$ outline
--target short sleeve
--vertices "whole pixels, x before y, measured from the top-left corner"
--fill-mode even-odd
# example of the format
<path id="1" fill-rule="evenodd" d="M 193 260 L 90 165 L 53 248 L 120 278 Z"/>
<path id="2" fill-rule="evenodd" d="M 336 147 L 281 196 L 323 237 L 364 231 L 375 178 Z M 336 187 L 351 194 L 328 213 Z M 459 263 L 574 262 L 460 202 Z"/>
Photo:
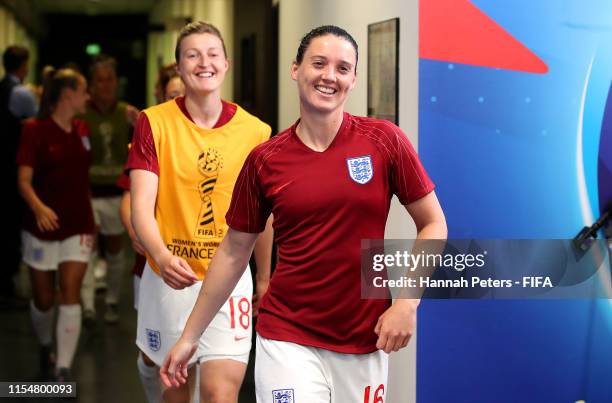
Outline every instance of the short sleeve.
<path id="1" fill-rule="evenodd" d="M 118 179 L 116 183 L 117 186 L 125 191 L 130 191 L 130 179 L 128 175 L 124 172 L 118 177 Z"/>
<path id="2" fill-rule="evenodd" d="M 233 191 L 231 202 L 226 217 L 227 224 L 233 229 L 243 232 L 252 233 L 257 233 L 262 232 L 265 228 L 266 222 L 271 212 L 271 208 L 265 197 L 260 181 L 260 168 L 257 163 L 258 159 L 255 150 L 250 153 L 245 162 L 239 175 Z"/>
<path id="3" fill-rule="evenodd" d="M 38 152 L 40 147 L 39 142 L 39 138 L 35 129 L 34 122 L 27 122 L 23 127 L 21 136 L 20 137 L 20 143 L 18 148 L 16 161 L 18 166 L 29 166 L 33 168 L 36 166 Z"/>
<path id="4" fill-rule="evenodd" d="M 407 137 L 398 126 L 392 125 L 391 129 L 392 133 L 391 139 L 393 146 L 391 151 L 392 155 L 390 181 L 392 191 L 398 198 L 402 205 L 407 205 L 425 196 L 434 190 L 435 186 L 427 174 L 415 151 Z"/>
<path id="5" fill-rule="evenodd" d="M 10 96 L 9 105 L 10 112 L 19 119 L 26 119 L 35 116 L 37 112 L 37 101 L 33 92 L 23 85 L 14 86 Z"/>
<path id="6" fill-rule="evenodd" d="M 154 144 L 153 135 L 149 120 L 144 112 L 141 112 L 137 120 L 132 141 L 132 146 L 130 149 L 126 166 L 126 171 L 134 169 L 143 169 L 154 173 L 159 176 L 159 167 L 156 149 Z"/>

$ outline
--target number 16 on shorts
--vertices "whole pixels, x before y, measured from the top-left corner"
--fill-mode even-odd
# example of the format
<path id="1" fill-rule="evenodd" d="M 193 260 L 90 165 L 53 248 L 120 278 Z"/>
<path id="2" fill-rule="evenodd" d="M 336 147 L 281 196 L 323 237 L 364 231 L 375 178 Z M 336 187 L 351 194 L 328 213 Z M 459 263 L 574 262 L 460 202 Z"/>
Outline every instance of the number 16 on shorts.
<path id="1" fill-rule="evenodd" d="M 385 391 L 384 385 L 380 384 L 373 393 L 373 396 L 372 393 L 372 388 L 371 386 L 367 386 L 364 391 L 364 399 L 363 403 L 384 403 L 384 399 L 383 399 Z"/>

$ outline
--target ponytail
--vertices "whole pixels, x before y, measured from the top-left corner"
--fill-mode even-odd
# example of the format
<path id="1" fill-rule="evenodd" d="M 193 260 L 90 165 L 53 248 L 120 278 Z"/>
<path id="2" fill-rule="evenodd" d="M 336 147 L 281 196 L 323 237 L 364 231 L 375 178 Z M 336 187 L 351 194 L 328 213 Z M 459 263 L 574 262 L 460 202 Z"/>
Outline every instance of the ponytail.
<path id="1" fill-rule="evenodd" d="M 74 70 L 69 68 L 56 69 L 48 65 L 43 71 L 43 91 L 38 116 L 41 119 L 50 117 L 60 98 L 62 91 L 66 88 L 70 88 L 75 90 L 78 88 L 79 82 L 82 78 L 81 74 Z"/>

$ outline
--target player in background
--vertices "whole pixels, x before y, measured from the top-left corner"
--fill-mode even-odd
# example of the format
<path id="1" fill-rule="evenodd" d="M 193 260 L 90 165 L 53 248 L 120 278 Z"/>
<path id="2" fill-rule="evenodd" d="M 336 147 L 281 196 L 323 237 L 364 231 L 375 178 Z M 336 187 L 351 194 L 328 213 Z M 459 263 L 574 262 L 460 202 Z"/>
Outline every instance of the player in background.
<path id="1" fill-rule="evenodd" d="M 89 188 L 90 145 L 88 128 L 84 122 L 75 119 L 76 115 L 84 112 L 88 98 L 86 81 L 83 76 L 71 69 L 48 70 L 45 79 L 39 117 L 25 124 L 17 157 L 19 190 L 28 207 L 24 213 L 22 239 L 24 263 L 29 267 L 32 289 L 31 317 L 35 332 L 41 346 L 41 373 L 46 378 L 53 363 L 52 351 L 54 311 L 56 295 L 56 272 L 59 272 L 60 296 L 56 332 L 57 356 L 55 360 L 55 375 L 57 380 L 64 381 L 71 379 L 70 368 L 77 347 L 81 326 L 80 288 L 92 249 L 94 225 Z"/>
<path id="2" fill-rule="evenodd" d="M 127 148 L 138 112 L 136 108 L 118 99 L 117 61 L 113 58 L 101 55 L 95 58 L 90 67 L 90 100 L 85 113 L 80 117 L 87 122 L 91 131 L 92 155 L 92 165 L 90 169 L 90 177 L 94 215 L 98 233 L 103 237 L 104 261 L 106 265 L 107 281 L 104 318 L 107 323 L 115 323 L 119 320 L 118 306 L 123 275 L 125 268 L 125 257 L 123 241 L 123 228 L 119 214 L 119 209 L 122 190 L 115 185 L 127 159 Z M 95 285 L 94 272 L 101 259 L 96 259 L 96 253 L 87 271 L 82 292 L 85 323 L 89 326 L 95 323 Z"/>

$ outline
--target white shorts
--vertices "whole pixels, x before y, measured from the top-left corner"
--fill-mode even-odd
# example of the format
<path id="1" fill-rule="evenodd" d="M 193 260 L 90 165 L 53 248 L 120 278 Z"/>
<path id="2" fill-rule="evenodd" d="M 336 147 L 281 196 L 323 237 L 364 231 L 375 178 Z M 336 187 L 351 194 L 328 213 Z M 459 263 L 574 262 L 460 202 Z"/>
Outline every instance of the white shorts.
<path id="1" fill-rule="evenodd" d="M 98 227 L 101 234 L 104 235 L 119 235 L 124 233 L 124 227 L 121 221 L 120 212 L 121 196 L 113 196 L 111 197 L 100 197 L 92 199 L 92 206 L 95 222 Z"/>
<path id="2" fill-rule="evenodd" d="M 22 259 L 25 264 L 35 269 L 45 271 L 50 271 L 57 270 L 59 264 L 69 261 L 88 263 L 92 251 L 93 241 L 93 236 L 89 234 L 74 235 L 61 241 L 52 241 L 39 239 L 26 231 L 22 231 L 21 235 L 22 243 Z"/>
<path id="3" fill-rule="evenodd" d="M 267 339 L 257 335 L 256 347 L 255 380 L 257 403 L 293 403 L 297 402 L 320 403 L 372 403 L 385 401 L 385 394 L 387 386 L 388 364 L 388 355 L 381 350 L 368 354 L 349 354 L 333 352 L 328 350 L 281 341 Z"/>
<path id="4" fill-rule="evenodd" d="M 201 281 L 182 290 L 176 290 L 167 285 L 160 276 L 155 273 L 147 262 L 140 283 L 137 332 L 136 345 L 160 367 L 164 358 L 180 337 L 197 299 L 202 283 Z M 252 324 L 252 314 L 251 303 L 253 288 L 249 266 L 237 284 L 230 297 L 216 315 L 200 339 L 198 349 L 189 364 L 219 359 L 230 359 L 247 364 L 251 346 Z"/>
<path id="5" fill-rule="evenodd" d="M 134 305 L 135 310 L 138 310 L 139 297 L 139 293 L 141 277 L 135 274 L 134 273 L 133 277 Z"/>

